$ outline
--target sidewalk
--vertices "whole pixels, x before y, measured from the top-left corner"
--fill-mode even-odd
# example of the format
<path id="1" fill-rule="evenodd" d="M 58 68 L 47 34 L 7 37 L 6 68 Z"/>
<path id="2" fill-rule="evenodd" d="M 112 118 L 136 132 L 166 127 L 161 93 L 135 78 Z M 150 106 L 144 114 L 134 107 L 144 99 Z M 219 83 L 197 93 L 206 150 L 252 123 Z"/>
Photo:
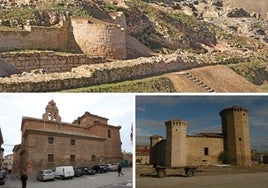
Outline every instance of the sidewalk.
<path id="1" fill-rule="evenodd" d="M 16 175 L 12 174 L 7 174 L 6 178 L 5 179 L 5 185 L 1 186 L 0 187 L 1 188 L 21 188 L 21 183 L 19 179 Z"/>

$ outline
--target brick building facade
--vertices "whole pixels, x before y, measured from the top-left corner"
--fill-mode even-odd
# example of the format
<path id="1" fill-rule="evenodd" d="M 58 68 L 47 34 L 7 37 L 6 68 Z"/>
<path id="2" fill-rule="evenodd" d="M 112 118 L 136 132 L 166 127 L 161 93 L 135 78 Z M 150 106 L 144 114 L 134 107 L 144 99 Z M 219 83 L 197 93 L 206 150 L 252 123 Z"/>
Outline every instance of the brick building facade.
<path id="1" fill-rule="evenodd" d="M 189 165 L 202 165 L 222 163 L 226 163 L 234 165 L 247 166 L 251 166 L 250 144 L 250 140 L 248 122 L 248 110 L 242 107 L 232 106 L 221 111 L 220 114 L 222 121 L 222 133 L 202 133 L 194 135 L 186 135 L 187 122 L 177 119 L 171 120 L 165 122 L 166 128 L 166 139 L 158 135 L 154 135 L 150 137 L 150 164 L 156 164 L 166 166 L 179 167 Z"/>
<path id="2" fill-rule="evenodd" d="M 21 125 L 22 139 L 21 144 L 15 146 L 13 150 L 14 154 L 14 163 L 13 167 L 14 173 L 19 174 L 22 170 L 26 170 L 30 177 L 34 177 L 39 170 L 44 169 L 55 169 L 56 166 L 67 165 L 71 165 L 75 167 L 85 166 L 89 167 L 95 164 L 116 163 L 122 160 L 121 145 L 120 135 L 119 131 L 121 127 L 119 126 L 113 126 L 108 124 L 108 119 L 106 118 L 91 114 L 87 112 L 83 115 L 71 123 L 62 122 L 56 104 L 53 100 L 48 103 L 42 119 L 27 117 L 23 117 Z"/>

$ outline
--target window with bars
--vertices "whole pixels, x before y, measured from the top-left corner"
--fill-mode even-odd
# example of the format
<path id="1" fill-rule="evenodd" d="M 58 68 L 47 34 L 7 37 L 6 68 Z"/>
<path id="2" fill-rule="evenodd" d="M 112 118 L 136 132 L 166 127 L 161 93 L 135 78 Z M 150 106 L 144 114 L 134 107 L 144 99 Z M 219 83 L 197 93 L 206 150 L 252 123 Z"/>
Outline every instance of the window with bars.
<path id="1" fill-rule="evenodd" d="M 70 162 L 75 162 L 76 156 L 74 155 L 70 155 Z"/>
<path id="2" fill-rule="evenodd" d="M 48 154 L 48 162 L 54 162 L 54 154 Z"/>
<path id="3" fill-rule="evenodd" d="M 53 144 L 54 142 L 54 138 L 52 137 L 48 137 L 48 142 L 49 144 Z"/>

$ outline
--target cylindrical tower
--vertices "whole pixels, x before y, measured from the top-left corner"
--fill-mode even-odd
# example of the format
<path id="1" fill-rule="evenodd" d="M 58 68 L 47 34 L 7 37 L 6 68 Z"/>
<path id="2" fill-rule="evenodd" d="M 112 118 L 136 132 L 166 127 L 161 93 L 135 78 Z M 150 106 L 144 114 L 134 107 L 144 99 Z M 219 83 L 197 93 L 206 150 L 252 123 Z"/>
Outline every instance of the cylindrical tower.
<path id="1" fill-rule="evenodd" d="M 174 120 L 167 121 L 165 122 L 166 128 L 166 149 L 165 147 L 166 152 L 165 165 L 167 166 L 176 167 L 185 166 L 186 164 L 187 145 L 186 140 L 186 131 L 187 123 L 178 119 L 174 119 Z"/>
<path id="2" fill-rule="evenodd" d="M 234 106 L 221 110 L 220 114 L 222 121 L 222 129 L 224 137 L 224 151 L 226 154 L 226 162 L 235 165 L 245 166 L 249 166 L 251 165 L 250 142 L 249 130 L 248 121 L 248 110 L 244 108 L 235 106 Z"/>

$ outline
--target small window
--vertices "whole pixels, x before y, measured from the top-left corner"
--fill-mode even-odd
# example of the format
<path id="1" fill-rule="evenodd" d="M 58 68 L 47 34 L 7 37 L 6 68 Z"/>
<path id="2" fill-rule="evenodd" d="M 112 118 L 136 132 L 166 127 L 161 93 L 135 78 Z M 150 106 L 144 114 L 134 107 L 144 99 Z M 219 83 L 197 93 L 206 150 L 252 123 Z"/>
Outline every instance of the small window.
<path id="1" fill-rule="evenodd" d="M 54 162 L 54 154 L 48 154 L 48 162 Z"/>
<path id="2" fill-rule="evenodd" d="M 92 155 L 92 161 L 96 161 L 96 156 L 94 155 Z"/>
<path id="3" fill-rule="evenodd" d="M 48 137 L 48 142 L 49 144 L 53 144 L 54 142 L 54 138 L 52 137 Z"/>
<path id="4" fill-rule="evenodd" d="M 242 141 L 242 138 L 240 136 L 239 141 Z"/>
<path id="5" fill-rule="evenodd" d="M 70 162 L 75 162 L 75 155 L 70 155 Z"/>
<path id="6" fill-rule="evenodd" d="M 108 130 L 108 138 L 111 138 L 111 130 Z"/>
<path id="7" fill-rule="evenodd" d="M 209 155 L 209 149 L 210 148 L 206 147 L 204 149 L 204 155 L 207 156 Z"/>
<path id="8" fill-rule="evenodd" d="M 71 145 L 75 145 L 75 139 L 71 139 L 70 143 Z"/>

